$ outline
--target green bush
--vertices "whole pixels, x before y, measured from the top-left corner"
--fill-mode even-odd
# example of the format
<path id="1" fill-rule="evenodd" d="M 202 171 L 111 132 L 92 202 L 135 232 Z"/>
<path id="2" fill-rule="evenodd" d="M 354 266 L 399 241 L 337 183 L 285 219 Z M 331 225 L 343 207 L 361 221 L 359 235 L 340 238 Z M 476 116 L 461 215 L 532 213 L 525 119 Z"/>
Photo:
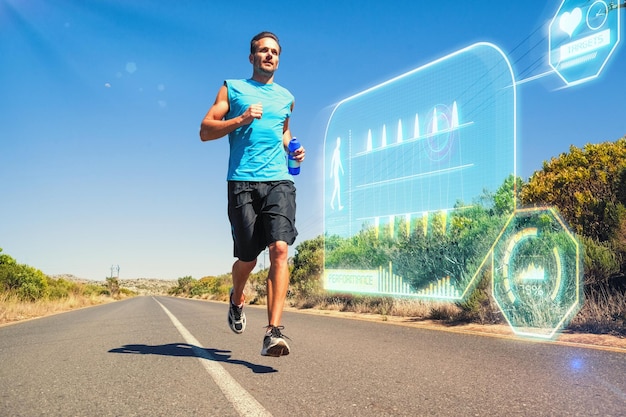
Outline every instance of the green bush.
<path id="1" fill-rule="evenodd" d="M 211 277 L 206 277 L 196 281 L 192 281 L 193 285 L 192 284 L 188 294 L 193 297 L 197 297 L 206 294 L 211 294 L 215 292 L 218 284 L 216 279 Z"/>
<path id="2" fill-rule="evenodd" d="M 83 287 L 82 292 L 83 290 L 83 295 L 88 296 L 94 296 L 109 295 L 109 292 L 107 288 L 101 284 L 85 284 Z"/>
<path id="3" fill-rule="evenodd" d="M 189 276 L 178 278 L 176 286 L 172 287 L 169 291 L 169 295 L 189 295 L 192 286 L 194 281 L 197 281 L 193 277 Z"/>
<path id="4" fill-rule="evenodd" d="M 229 281 L 230 283 L 229 275 L 224 275 L 217 277 L 210 276 L 208 277 L 204 277 L 199 280 L 197 280 L 190 276 L 187 276 L 179 278 L 176 286 L 172 287 L 167 293 L 171 295 L 190 297 L 200 297 L 208 294 L 222 297 L 228 294 L 230 287 Z"/>
<path id="5" fill-rule="evenodd" d="M 317 238 L 300 243 L 296 248 L 296 253 L 293 259 L 293 267 L 290 280 L 294 292 L 300 296 L 306 297 L 320 292 L 322 288 L 322 277 L 324 253 L 324 241 L 323 236 L 318 236 Z"/>
<path id="6" fill-rule="evenodd" d="M 7 262 L 0 264 L 0 287 L 3 291 L 16 294 L 21 300 L 28 301 L 34 301 L 48 296 L 48 286 L 47 277 L 39 270 L 30 266 L 21 264 Z"/>
<path id="7" fill-rule="evenodd" d="M 616 141 L 596 144 L 587 144 L 581 149 L 571 145 L 570 151 L 543 163 L 543 169 L 534 173 L 522 189 L 521 198 L 524 205 L 549 205 L 558 207 L 560 213 L 577 235 L 586 237 L 584 244 L 589 246 L 585 254 L 585 270 L 593 274 L 584 281 L 595 284 L 608 281 L 614 273 L 614 261 L 620 265 L 619 274 L 626 275 L 626 193 L 624 185 L 626 184 L 626 136 Z M 587 263 L 593 265 L 588 270 Z"/>
<path id="8" fill-rule="evenodd" d="M 599 242 L 592 238 L 584 236 L 578 236 L 584 248 L 584 277 L 585 285 L 595 285 L 607 282 L 609 278 L 620 273 L 620 260 L 618 254 L 614 251 L 611 242 Z"/>
<path id="9" fill-rule="evenodd" d="M 471 292 L 467 298 L 457 303 L 461 310 L 461 320 L 471 322 L 478 322 L 482 324 L 491 323 L 497 323 L 502 321 L 497 306 L 495 305 L 491 296 L 491 275 L 490 271 L 484 271 L 480 280 L 476 286 Z"/>
<path id="10" fill-rule="evenodd" d="M 49 292 L 48 297 L 52 300 L 67 298 L 71 295 L 77 296 L 83 294 L 84 290 L 83 288 L 84 286 L 74 282 L 68 281 L 64 279 L 57 279 L 47 278 L 49 288 Z"/>
<path id="11" fill-rule="evenodd" d="M 129 297 L 136 296 L 137 294 L 136 292 L 127 288 L 123 288 L 123 287 L 119 289 L 119 293 L 121 294 Z"/>

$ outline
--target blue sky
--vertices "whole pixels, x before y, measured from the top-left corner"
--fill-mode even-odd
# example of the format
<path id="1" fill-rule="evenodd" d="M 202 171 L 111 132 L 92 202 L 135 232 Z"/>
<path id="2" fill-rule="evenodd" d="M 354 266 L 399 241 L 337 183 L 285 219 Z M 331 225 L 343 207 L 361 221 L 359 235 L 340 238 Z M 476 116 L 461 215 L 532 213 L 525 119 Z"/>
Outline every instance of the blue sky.
<path id="1" fill-rule="evenodd" d="M 299 242 L 323 234 L 322 167 L 324 132 L 332 107 L 341 100 L 474 43 L 484 41 L 494 43 L 508 55 L 518 82 L 548 72 L 548 26 L 561 2 L 448 1 L 444 2 L 401 1 L 379 2 L 324 1 L 260 3 L 256 2 L 72 0 L 0 0 L 0 247 L 19 262 L 29 264 L 51 275 L 67 273 L 101 281 L 119 264 L 121 278 L 151 278 L 174 279 L 187 275 L 197 278 L 229 272 L 233 259 L 229 225 L 226 214 L 226 169 L 229 148 L 226 139 L 203 144 L 198 137 L 199 125 L 224 79 L 250 77 L 249 38 L 265 29 L 279 35 L 284 50 L 275 81 L 291 90 L 297 100 L 290 128 L 308 150 L 301 176 L 297 177 Z M 598 78 L 570 88 L 553 72 L 518 86 L 518 174 L 526 179 L 546 161 L 575 146 L 616 140 L 626 134 L 624 111 L 626 59 L 622 40 Z"/>

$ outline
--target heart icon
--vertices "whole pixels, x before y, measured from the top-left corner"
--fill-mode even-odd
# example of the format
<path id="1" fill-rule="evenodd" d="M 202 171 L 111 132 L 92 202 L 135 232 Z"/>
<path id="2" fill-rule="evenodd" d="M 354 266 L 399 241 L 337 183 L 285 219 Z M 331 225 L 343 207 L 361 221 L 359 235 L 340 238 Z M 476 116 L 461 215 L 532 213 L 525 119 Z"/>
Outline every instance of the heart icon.
<path id="1" fill-rule="evenodd" d="M 560 29 L 567 33 L 571 37 L 574 31 L 581 21 L 582 19 L 582 13 L 581 9 L 577 7 L 571 12 L 566 12 L 562 14 L 559 21 L 559 25 Z"/>

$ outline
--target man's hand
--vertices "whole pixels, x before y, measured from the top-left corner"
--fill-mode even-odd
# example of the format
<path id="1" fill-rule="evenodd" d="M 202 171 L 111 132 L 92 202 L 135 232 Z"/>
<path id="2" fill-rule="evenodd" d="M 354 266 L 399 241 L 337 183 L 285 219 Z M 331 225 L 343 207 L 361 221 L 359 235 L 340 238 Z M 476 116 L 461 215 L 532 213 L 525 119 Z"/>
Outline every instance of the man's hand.
<path id="1" fill-rule="evenodd" d="M 242 115 L 243 120 L 244 124 L 248 124 L 252 123 L 253 119 L 262 119 L 263 109 L 262 103 L 259 102 L 259 103 L 251 105 Z"/>
<path id="2" fill-rule="evenodd" d="M 292 153 L 294 156 L 296 161 L 301 162 L 305 159 L 305 150 L 303 146 L 300 147 L 300 148 L 296 150 Z"/>

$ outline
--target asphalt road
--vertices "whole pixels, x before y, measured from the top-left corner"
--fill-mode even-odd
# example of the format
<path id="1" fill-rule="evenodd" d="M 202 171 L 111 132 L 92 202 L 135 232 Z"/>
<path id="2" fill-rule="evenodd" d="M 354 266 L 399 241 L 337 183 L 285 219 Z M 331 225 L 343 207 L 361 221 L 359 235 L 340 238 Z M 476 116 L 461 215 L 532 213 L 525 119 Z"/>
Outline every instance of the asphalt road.
<path id="1" fill-rule="evenodd" d="M 264 308 L 247 306 L 248 329 L 240 336 L 227 329 L 225 304 L 163 297 L 140 297 L 12 325 L 0 327 L 0 416 L 235 416 L 240 415 L 321 416 L 626 416 L 626 354 L 560 345 L 413 328 L 388 324 L 286 312 L 283 319 L 293 352 L 279 359 L 259 356 L 266 316 Z"/>

